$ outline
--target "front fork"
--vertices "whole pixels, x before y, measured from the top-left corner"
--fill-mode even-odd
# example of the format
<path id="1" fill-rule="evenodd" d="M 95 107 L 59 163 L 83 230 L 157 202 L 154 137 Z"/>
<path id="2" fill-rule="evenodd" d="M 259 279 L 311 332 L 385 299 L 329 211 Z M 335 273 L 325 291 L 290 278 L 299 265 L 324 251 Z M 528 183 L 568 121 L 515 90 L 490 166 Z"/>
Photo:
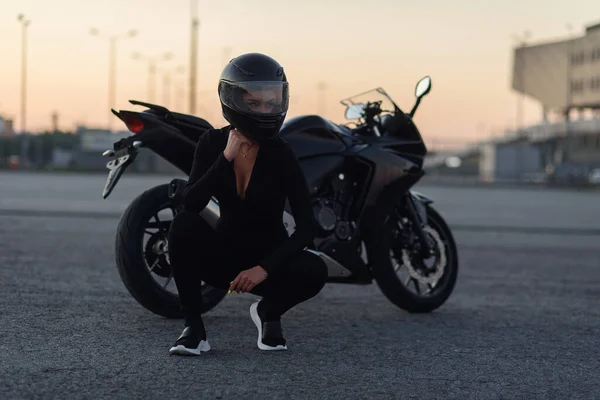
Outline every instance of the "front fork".
<path id="1" fill-rule="evenodd" d="M 427 223 L 427 212 L 425 207 L 421 202 L 417 200 L 407 191 L 405 200 L 406 216 L 411 223 L 412 228 L 420 243 L 420 255 L 425 259 L 427 259 L 433 255 L 433 250 L 425 233 L 423 228 Z"/>

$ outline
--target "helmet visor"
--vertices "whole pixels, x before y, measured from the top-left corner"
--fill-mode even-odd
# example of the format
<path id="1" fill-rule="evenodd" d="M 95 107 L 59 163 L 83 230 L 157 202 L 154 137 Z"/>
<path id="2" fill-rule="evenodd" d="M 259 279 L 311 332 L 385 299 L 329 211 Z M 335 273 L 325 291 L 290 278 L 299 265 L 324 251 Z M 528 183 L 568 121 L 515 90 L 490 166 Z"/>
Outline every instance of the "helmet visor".
<path id="1" fill-rule="evenodd" d="M 279 115 L 287 112 L 289 103 L 288 82 L 246 82 L 234 83 L 222 81 L 220 83 L 219 94 L 221 102 L 228 107 L 234 110 L 248 114 L 259 115 Z"/>

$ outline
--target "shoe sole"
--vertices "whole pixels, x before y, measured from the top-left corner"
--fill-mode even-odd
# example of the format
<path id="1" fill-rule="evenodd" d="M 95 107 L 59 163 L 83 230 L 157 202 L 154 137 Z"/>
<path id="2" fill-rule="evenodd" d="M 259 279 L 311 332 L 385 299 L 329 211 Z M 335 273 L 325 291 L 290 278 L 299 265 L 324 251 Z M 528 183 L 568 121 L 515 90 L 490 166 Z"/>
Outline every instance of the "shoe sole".
<path id="1" fill-rule="evenodd" d="M 257 328 L 258 332 L 257 346 L 260 350 L 269 351 L 278 351 L 287 350 L 287 345 L 269 346 L 262 343 L 262 324 L 257 312 L 258 301 L 250 306 L 250 315 L 253 322 Z"/>
<path id="2" fill-rule="evenodd" d="M 208 342 L 209 341 L 201 340 L 197 348 L 187 348 L 182 345 L 173 346 L 169 351 L 170 356 L 171 355 L 194 356 L 199 356 L 203 352 L 208 352 L 211 348 Z"/>

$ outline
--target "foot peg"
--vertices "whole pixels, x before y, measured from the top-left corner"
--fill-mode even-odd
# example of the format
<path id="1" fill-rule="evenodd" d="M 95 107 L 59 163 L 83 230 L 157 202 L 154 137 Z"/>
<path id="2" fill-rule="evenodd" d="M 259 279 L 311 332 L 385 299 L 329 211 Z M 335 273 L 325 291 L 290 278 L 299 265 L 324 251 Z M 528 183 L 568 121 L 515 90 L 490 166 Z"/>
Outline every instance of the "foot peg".
<path id="1" fill-rule="evenodd" d="M 182 195 L 184 190 L 187 183 L 187 181 L 182 179 L 173 179 L 169 184 L 168 190 L 168 194 L 169 198 L 173 199 L 177 199 L 181 198 Z"/>

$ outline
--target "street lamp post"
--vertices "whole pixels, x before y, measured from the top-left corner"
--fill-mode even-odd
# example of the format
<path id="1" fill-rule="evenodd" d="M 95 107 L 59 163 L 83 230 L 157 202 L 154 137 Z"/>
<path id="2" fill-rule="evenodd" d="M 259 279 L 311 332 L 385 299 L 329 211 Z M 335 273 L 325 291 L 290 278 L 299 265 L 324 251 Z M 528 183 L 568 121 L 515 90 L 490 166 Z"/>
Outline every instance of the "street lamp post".
<path id="1" fill-rule="evenodd" d="M 523 93 L 518 93 L 517 104 L 515 130 L 517 131 L 523 128 L 524 122 L 524 106 L 523 101 L 525 94 Z M 525 92 L 525 57 L 523 54 L 521 59 L 518 65 L 518 73 L 519 84 L 521 87 L 523 92 Z M 531 36 L 531 31 L 526 31 L 521 35 L 513 35 L 513 39 L 517 40 L 518 48 L 522 49 L 526 47 L 527 41 Z"/>
<path id="2" fill-rule="evenodd" d="M 231 51 L 232 53 L 232 48 L 228 46 L 226 46 L 222 48 L 222 65 L 225 66 L 230 61 Z"/>
<path id="3" fill-rule="evenodd" d="M 524 123 L 524 106 L 523 102 L 526 91 L 525 82 L 525 66 L 526 56 L 522 52 L 521 59 L 518 64 L 518 73 L 519 84 L 521 88 L 521 93 L 518 93 L 515 127 L 515 132 L 519 139 L 521 136 L 521 129 L 523 129 Z M 524 168 L 522 164 L 521 154 L 523 149 L 520 141 L 519 141 L 515 150 L 515 181 L 520 181 Z M 518 43 L 518 48 L 522 49 L 526 47 L 526 42 L 531 36 L 531 31 L 525 31 L 521 36 L 515 35 L 514 37 Z"/>
<path id="4" fill-rule="evenodd" d="M 325 93 L 327 89 L 327 84 L 321 81 L 317 83 L 318 97 L 318 112 L 323 118 L 326 111 L 326 100 Z"/>
<path id="5" fill-rule="evenodd" d="M 116 76 L 117 72 L 116 63 L 116 48 L 118 40 L 122 39 L 135 37 L 137 34 L 137 30 L 131 30 L 125 33 L 117 35 L 105 35 L 99 30 L 93 27 L 90 31 L 90 35 L 94 36 L 98 36 L 108 40 L 109 42 L 109 62 L 108 85 L 108 129 L 112 131 L 112 125 L 114 117 L 110 110 L 115 108 L 116 104 Z"/>
<path id="6" fill-rule="evenodd" d="M 156 87 L 156 78 L 157 64 L 158 62 L 171 60 L 174 56 L 170 53 L 165 53 L 160 56 L 156 57 L 150 57 L 142 55 L 138 53 L 134 53 L 133 58 L 137 60 L 142 60 L 148 62 L 148 99 L 147 101 L 151 103 L 155 101 Z"/>
<path id="7" fill-rule="evenodd" d="M 22 49 L 21 72 L 21 132 L 25 134 L 26 128 L 26 98 L 27 92 L 26 88 L 27 82 L 27 28 L 31 22 L 23 14 L 19 14 L 17 18 L 21 24 L 22 32 Z"/>
<path id="8" fill-rule="evenodd" d="M 561 150 L 558 156 L 561 162 L 566 162 L 569 156 L 571 127 L 570 120 L 570 112 L 572 101 L 572 79 L 573 81 L 572 72 L 572 63 L 574 40 L 572 37 L 573 26 L 567 23 L 566 28 L 569 34 L 566 58 L 566 91 L 565 114 L 565 133 L 562 142 Z"/>
<path id="9" fill-rule="evenodd" d="M 163 106 L 169 109 L 170 105 L 171 96 L 171 92 L 172 74 L 180 74 L 186 70 L 183 66 L 179 66 L 174 69 L 163 71 Z"/>
<path id="10" fill-rule="evenodd" d="M 178 112 L 183 112 L 183 102 L 185 95 L 185 91 L 182 85 L 178 83 L 177 82 L 174 86 L 175 95 L 174 110 Z"/>
<path id="11" fill-rule="evenodd" d="M 189 81 L 189 114 L 195 115 L 196 111 L 196 107 L 197 103 L 196 99 L 197 83 L 197 59 L 198 35 L 200 24 L 197 14 L 197 9 L 198 7 L 197 0 L 191 0 L 190 7 L 192 21 L 191 25 L 190 52 Z"/>

